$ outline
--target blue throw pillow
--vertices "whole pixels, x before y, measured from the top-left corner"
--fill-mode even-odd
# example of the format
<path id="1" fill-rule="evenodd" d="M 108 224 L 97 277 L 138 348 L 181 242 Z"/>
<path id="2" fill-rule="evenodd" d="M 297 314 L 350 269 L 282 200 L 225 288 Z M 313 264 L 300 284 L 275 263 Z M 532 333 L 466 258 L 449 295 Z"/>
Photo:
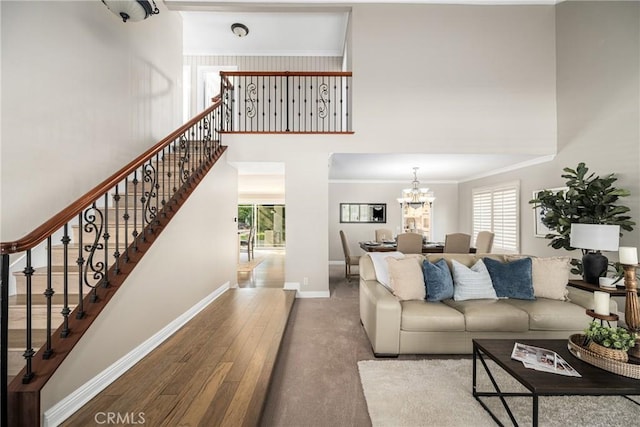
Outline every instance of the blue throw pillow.
<path id="1" fill-rule="evenodd" d="M 444 259 L 441 259 L 435 263 L 432 263 L 427 260 L 423 261 L 423 271 L 427 295 L 427 301 L 441 301 L 441 300 L 453 298 L 454 291 L 453 280 L 448 265 Z"/>
<path id="2" fill-rule="evenodd" d="M 534 294 L 532 276 L 532 263 L 530 258 L 525 258 L 510 262 L 505 263 L 489 258 L 483 258 L 491 279 L 498 298 L 510 298 L 528 300 L 535 300 Z"/>

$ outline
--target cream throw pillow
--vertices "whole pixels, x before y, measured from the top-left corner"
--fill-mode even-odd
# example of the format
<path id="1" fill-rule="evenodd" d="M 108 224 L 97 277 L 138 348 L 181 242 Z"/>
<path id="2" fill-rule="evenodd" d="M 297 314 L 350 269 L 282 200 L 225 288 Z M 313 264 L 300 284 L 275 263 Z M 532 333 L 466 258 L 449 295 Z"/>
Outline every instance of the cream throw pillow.
<path id="1" fill-rule="evenodd" d="M 401 301 L 410 300 L 424 300 L 426 296 L 426 291 L 423 274 L 419 258 L 415 257 L 409 257 L 401 259 L 397 259 L 389 256 L 386 260 L 388 264 L 388 268 L 391 286 L 394 295 Z"/>
<path id="2" fill-rule="evenodd" d="M 532 276 L 534 292 L 534 296 L 538 297 L 566 301 L 568 295 L 567 284 L 568 284 L 570 269 L 570 257 L 546 257 L 540 258 L 531 256 L 532 264 Z M 528 257 L 523 255 L 505 255 L 505 260 L 510 261 Z"/>

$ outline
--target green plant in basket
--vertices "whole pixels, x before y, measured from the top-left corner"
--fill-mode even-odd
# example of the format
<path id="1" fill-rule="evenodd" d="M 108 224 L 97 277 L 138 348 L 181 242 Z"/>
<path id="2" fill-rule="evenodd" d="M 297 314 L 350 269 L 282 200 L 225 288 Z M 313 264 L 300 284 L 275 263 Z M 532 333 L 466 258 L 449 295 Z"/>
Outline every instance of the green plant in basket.
<path id="1" fill-rule="evenodd" d="M 611 327 L 602 325 L 599 321 L 592 321 L 587 329 L 584 331 L 587 338 L 592 341 L 605 347 L 618 350 L 627 351 L 634 346 L 638 335 L 622 327 Z"/>

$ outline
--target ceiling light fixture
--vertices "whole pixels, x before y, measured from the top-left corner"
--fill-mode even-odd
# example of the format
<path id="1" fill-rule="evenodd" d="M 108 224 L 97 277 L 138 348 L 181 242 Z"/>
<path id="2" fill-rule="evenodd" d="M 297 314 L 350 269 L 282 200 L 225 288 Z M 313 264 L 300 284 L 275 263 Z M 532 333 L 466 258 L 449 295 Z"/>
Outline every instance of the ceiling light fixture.
<path id="1" fill-rule="evenodd" d="M 417 173 L 418 167 L 414 167 L 413 172 L 414 178 L 412 182 L 412 187 L 408 189 L 404 189 L 402 192 L 402 197 L 397 199 L 399 203 L 407 205 L 412 208 L 422 208 L 425 203 L 432 204 L 435 198 L 432 192 L 429 192 L 429 188 L 420 188 L 420 183 L 417 178 Z"/>
<path id="2" fill-rule="evenodd" d="M 149 1 L 145 0 L 102 0 L 102 1 L 110 11 L 121 18 L 122 18 L 123 22 L 132 21 L 134 22 L 141 21 L 152 15 L 159 14 L 159 10 L 156 5 L 154 0 Z"/>
<path id="3" fill-rule="evenodd" d="M 240 37 L 244 37 L 248 35 L 249 31 L 248 27 L 246 25 L 239 23 L 235 23 L 231 25 L 231 30 L 236 36 Z"/>

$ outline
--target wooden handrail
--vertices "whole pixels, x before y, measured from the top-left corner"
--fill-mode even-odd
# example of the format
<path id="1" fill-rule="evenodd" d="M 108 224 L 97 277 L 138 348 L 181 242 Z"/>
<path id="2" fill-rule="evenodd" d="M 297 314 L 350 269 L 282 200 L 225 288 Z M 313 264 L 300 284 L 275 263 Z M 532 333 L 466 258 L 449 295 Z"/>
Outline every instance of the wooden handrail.
<path id="1" fill-rule="evenodd" d="M 271 72 L 271 71 L 258 72 L 252 71 L 222 71 L 220 74 L 223 76 L 298 76 L 307 77 L 311 76 L 328 77 L 352 77 L 352 72 L 297 72 L 283 71 L 285 72 L 275 71 Z"/>
<path id="2" fill-rule="evenodd" d="M 0 254 L 7 254 L 25 251 L 34 247 L 74 218 L 87 206 L 99 197 L 103 195 L 141 166 L 154 155 L 185 132 L 203 118 L 221 105 L 220 98 L 215 103 L 180 127 L 111 176 L 88 192 L 40 226 L 19 240 L 0 243 Z"/>

